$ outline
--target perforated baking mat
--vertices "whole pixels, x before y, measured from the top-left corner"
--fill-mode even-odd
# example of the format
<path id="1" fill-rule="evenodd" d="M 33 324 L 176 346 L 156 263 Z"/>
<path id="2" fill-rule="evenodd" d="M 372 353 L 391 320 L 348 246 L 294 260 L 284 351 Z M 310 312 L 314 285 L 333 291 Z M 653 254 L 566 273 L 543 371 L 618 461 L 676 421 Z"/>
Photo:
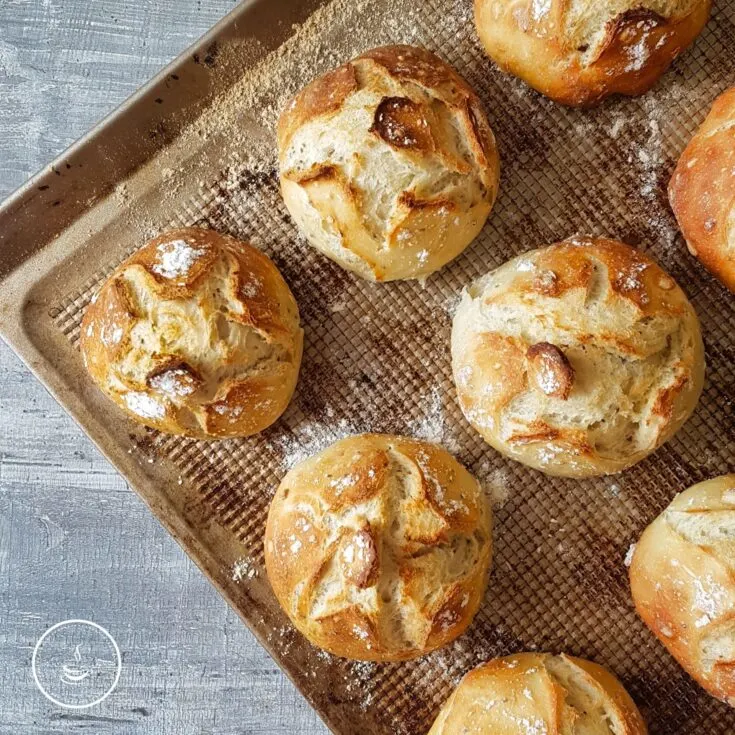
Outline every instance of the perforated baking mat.
<path id="1" fill-rule="evenodd" d="M 499 71 L 483 55 L 474 32 L 470 0 L 349 0 L 245 3 L 102 125 L 19 191 L 0 211 L 2 334 L 83 427 L 234 607 L 336 733 L 424 734 L 460 676 L 487 658 L 524 650 L 565 651 L 603 663 L 619 675 L 639 704 L 654 735 L 735 734 L 735 712 L 701 692 L 638 620 L 631 604 L 624 561 L 630 545 L 679 490 L 735 468 L 735 300 L 688 255 L 667 204 L 665 189 L 676 159 L 718 93 L 735 82 L 735 0 L 720 1 L 704 33 L 651 93 L 633 100 L 615 99 L 592 111 L 569 110 L 551 103 Z M 463 286 L 518 253 L 581 232 L 617 237 L 653 255 L 685 287 L 702 320 L 708 359 L 708 380 L 698 410 L 674 439 L 649 459 L 615 478 L 579 481 L 553 479 L 504 459 L 482 442 L 460 414 L 451 380 L 449 346 L 451 313 Z M 486 599 L 470 631 L 451 646 L 413 662 L 385 665 L 348 663 L 317 651 L 294 632 L 272 596 L 263 568 L 263 534 L 269 499 L 288 466 L 344 435 L 365 431 L 401 433 L 442 442 L 483 481 L 495 505 L 495 560 Z M 284 101 L 312 77 L 372 46 L 398 42 L 426 45 L 452 63 L 480 94 L 499 142 L 503 168 L 500 198 L 483 233 L 465 253 L 428 281 L 377 285 L 359 280 L 316 253 L 300 238 L 278 196 L 273 126 Z M 297 296 L 307 339 L 298 393 L 284 417 L 258 438 L 208 443 L 170 437 L 135 427 L 98 393 L 84 373 L 77 348 L 80 319 L 91 296 L 116 265 L 146 239 L 173 225 L 204 225 L 251 241 L 273 257 Z"/>

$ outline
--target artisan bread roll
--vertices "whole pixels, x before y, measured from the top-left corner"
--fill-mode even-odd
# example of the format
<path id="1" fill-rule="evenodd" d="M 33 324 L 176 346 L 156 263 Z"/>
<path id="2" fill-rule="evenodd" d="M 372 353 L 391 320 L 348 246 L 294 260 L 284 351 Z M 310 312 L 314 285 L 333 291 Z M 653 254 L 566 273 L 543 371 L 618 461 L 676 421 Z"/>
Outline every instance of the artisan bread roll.
<path id="1" fill-rule="evenodd" d="M 672 62 L 698 35 L 709 17 L 712 0 L 475 0 L 475 21 L 479 36 L 489 55 L 500 67 L 518 76 L 540 92 L 561 103 L 571 105 L 592 105 L 612 94 L 639 95 L 651 88 Z"/>
<path id="2" fill-rule="evenodd" d="M 646 735 L 647 728 L 635 704 L 618 680 L 604 668 L 594 663 L 564 655 L 526 653 L 494 660 L 479 667 L 466 675 L 444 706 L 428 735 Z"/>
<path id="3" fill-rule="evenodd" d="M 103 392 L 138 422 L 162 431 L 202 438 L 241 436 L 257 433 L 273 423 L 287 407 L 295 388 L 302 354 L 303 334 L 294 297 L 274 264 L 255 247 L 209 230 L 181 229 L 162 234 L 135 253 L 115 270 L 87 309 L 81 325 L 81 350 L 86 368 Z"/>
<path id="4" fill-rule="evenodd" d="M 703 347 L 698 320 L 692 306 L 674 280 L 645 255 L 621 243 L 610 240 L 578 237 L 519 256 L 477 281 L 465 291 L 454 319 L 452 335 L 453 372 L 460 404 L 467 419 L 495 449 L 517 460 L 552 475 L 582 477 L 618 472 L 644 458 L 674 434 L 692 412 L 702 390 L 704 367 Z"/>
<path id="5" fill-rule="evenodd" d="M 717 99 L 709 115 L 682 155 L 669 185 L 670 201 L 690 250 L 726 287 L 735 293 L 735 86 Z"/>
<path id="6" fill-rule="evenodd" d="M 635 549 L 630 569 L 630 579 L 635 606 L 643 620 L 688 673 L 711 694 L 735 706 L 735 473 L 695 485 L 677 496 L 664 512 L 646 529 Z"/>
<path id="7" fill-rule="evenodd" d="M 457 256 L 478 235 L 496 199 L 499 176 L 499 163 L 494 138 L 476 94 L 454 70 L 431 52 L 408 46 L 391 46 L 372 50 L 310 83 L 285 109 L 279 121 L 278 136 L 282 194 L 289 211 L 308 240 L 325 255 L 364 278 L 377 281 L 426 277 Z"/>
<path id="8" fill-rule="evenodd" d="M 477 611 L 485 589 L 492 548 L 490 508 L 477 481 L 443 448 L 401 437 L 366 434 L 343 439 L 293 468 L 282 481 L 270 507 L 265 538 L 265 558 L 268 577 L 278 600 L 294 624 L 312 643 L 338 656 L 361 660 L 392 661 L 415 657 L 445 645 L 465 631 Z"/>

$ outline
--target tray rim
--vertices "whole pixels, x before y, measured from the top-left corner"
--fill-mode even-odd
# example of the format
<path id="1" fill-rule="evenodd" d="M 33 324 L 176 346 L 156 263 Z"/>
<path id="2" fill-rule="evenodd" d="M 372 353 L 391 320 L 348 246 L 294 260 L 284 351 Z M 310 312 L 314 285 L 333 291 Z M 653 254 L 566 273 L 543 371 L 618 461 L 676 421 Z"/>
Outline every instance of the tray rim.
<path id="1" fill-rule="evenodd" d="M 7 271 L 0 274 L 0 337 L 71 418 L 101 454 L 114 468 L 224 599 L 330 731 L 338 735 L 343 733 L 337 712 L 322 708 L 293 674 L 296 667 L 276 653 L 275 648 L 247 617 L 231 597 L 218 577 L 219 566 L 209 548 L 192 532 L 185 518 L 179 514 L 163 493 L 145 491 L 142 485 L 150 483 L 157 469 L 149 467 L 144 468 L 116 446 L 109 443 L 103 421 L 97 419 L 77 392 L 68 392 L 60 372 L 39 350 L 27 332 L 24 323 L 28 293 L 49 273 L 44 273 L 27 283 L 20 297 L 9 303 L 2 289 L 6 282 L 51 244 L 57 236 L 92 207 L 95 203 L 82 205 L 73 219 Z M 31 204 L 29 200 L 40 186 L 53 179 L 54 171 L 70 158 L 83 152 L 114 124 L 123 120 L 134 106 L 142 101 L 165 80 L 188 63 L 191 57 L 208 49 L 239 21 L 262 4 L 264 0 L 241 0 L 234 8 L 85 133 L 8 195 L 0 204 L 0 232 L 4 222 L 18 207 Z M 309 15 L 328 0 L 297 0 L 297 5 L 307 6 Z M 262 48 L 255 61 L 263 60 L 273 49 Z M 6 254 L 0 235 L 0 267 Z M 135 166 L 126 176 L 136 171 Z"/>

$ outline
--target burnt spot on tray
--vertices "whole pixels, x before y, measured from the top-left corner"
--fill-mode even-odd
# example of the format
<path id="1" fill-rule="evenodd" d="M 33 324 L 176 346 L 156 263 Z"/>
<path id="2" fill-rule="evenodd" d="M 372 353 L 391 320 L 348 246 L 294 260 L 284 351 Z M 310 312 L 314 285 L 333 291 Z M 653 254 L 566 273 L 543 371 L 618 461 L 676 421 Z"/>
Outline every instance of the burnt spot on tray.
<path id="1" fill-rule="evenodd" d="M 238 184 L 241 190 L 251 190 L 255 191 L 260 189 L 264 186 L 270 184 L 277 185 L 278 177 L 277 169 L 273 168 L 266 171 L 259 171 L 247 170 L 241 174 L 238 180 Z"/>
<path id="2" fill-rule="evenodd" d="M 217 42 L 215 42 L 206 49 L 204 57 L 197 53 L 193 55 L 193 59 L 196 64 L 202 64 L 210 68 L 215 68 L 217 58 L 219 55 L 219 48 Z"/>
<path id="3" fill-rule="evenodd" d="M 161 120 L 148 132 L 148 138 L 154 141 L 165 138 L 168 132 L 167 127 Z"/>

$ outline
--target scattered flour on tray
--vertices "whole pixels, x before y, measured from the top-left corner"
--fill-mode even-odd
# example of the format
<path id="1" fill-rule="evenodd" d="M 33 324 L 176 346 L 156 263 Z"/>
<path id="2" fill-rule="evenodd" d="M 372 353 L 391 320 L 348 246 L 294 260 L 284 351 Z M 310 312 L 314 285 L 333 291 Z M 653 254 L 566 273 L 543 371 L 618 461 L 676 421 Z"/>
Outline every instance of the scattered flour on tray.
<path id="1" fill-rule="evenodd" d="M 241 581 L 245 579 L 251 579 L 258 576 L 258 569 L 252 561 L 252 560 L 247 557 L 242 557 L 236 560 L 231 569 L 231 576 L 232 580 L 239 583 Z"/>
<path id="2" fill-rule="evenodd" d="M 280 455 L 281 463 L 284 471 L 290 470 L 298 463 L 323 450 L 338 440 L 359 432 L 345 419 L 341 419 L 327 423 L 308 419 L 302 416 L 296 421 L 285 421 L 289 428 L 270 440 L 271 449 Z"/>
<path id="3" fill-rule="evenodd" d="M 445 420 L 443 406 L 442 391 L 435 385 L 426 397 L 425 395 L 417 401 L 417 405 L 425 408 L 424 414 L 417 417 L 410 422 L 408 434 L 418 439 L 440 444 L 444 441 L 445 429 Z"/>

